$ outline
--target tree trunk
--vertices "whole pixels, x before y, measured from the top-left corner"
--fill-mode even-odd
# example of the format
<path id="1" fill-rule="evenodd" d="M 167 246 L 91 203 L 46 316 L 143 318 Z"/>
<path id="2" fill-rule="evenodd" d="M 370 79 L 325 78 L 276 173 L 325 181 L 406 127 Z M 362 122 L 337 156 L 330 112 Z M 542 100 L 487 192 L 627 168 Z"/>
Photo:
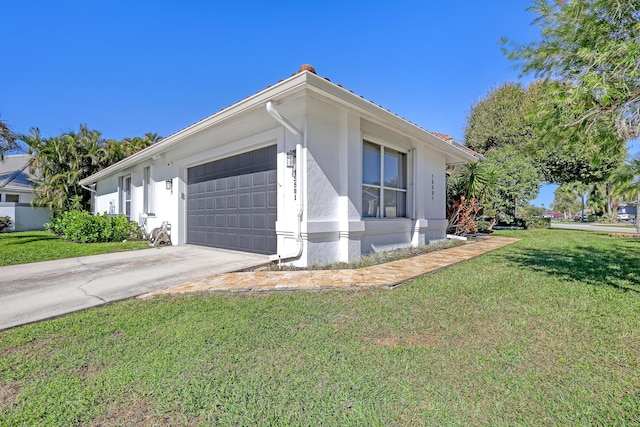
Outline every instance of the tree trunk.
<path id="1" fill-rule="evenodd" d="M 638 194 L 636 198 L 636 233 L 640 233 L 640 224 L 638 221 L 638 215 L 640 212 L 640 191 L 638 191 Z"/>

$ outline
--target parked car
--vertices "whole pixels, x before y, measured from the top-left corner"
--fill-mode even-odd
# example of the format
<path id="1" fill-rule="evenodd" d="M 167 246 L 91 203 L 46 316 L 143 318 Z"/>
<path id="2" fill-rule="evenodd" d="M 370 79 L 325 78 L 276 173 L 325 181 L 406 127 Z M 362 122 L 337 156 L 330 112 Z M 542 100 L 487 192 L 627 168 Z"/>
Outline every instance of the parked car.
<path id="1" fill-rule="evenodd" d="M 617 216 L 618 216 L 618 220 L 623 221 L 627 221 L 631 219 L 631 216 L 627 213 L 618 213 Z"/>

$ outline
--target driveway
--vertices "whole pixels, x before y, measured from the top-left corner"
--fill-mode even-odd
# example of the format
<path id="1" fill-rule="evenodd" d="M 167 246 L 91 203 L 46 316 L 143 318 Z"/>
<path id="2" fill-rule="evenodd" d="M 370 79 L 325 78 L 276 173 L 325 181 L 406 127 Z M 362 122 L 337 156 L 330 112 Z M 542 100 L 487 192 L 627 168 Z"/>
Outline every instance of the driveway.
<path id="1" fill-rule="evenodd" d="M 193 280 L 207 277 L 217 274 L 241 270 L 268 263 L 268 256 L 188 245 L 184 245 L 84 257 L 4 267 L 0 267 L 0 330 L 57 316 L 79 310 L 133 297 Z"/>

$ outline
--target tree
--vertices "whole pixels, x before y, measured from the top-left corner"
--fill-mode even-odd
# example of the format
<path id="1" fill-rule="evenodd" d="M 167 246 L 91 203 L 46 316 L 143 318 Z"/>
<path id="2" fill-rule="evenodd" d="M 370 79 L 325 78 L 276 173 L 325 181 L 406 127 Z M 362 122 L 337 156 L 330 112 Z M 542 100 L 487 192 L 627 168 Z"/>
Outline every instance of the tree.
<path id="1" fill-rule="evenodd" d="M 636 231 L 640 233 L 639 215 L 640 205 L 640 157 L 638 157 L 629 161 L 619 170 L 614 179 L 618 194 L 628 200 L 635 200 L 636 204 L 636 218 L 635 216 Z"/>
<path id="2" fill-rule="evenodd" d="M 486 215 L 490 210 L 498 218 L 506 222 L 512 222 L 516 217 L 517 206 L 535 198 L 540 189 L 541 185 L 537 169 L 532 163 L 529 157 L 516 147 L 513 146 L 491 151 L 487 156 L 487 162 L 489 166 L 497 171 L 496 183 L 489 197 L 482 200 Z"/>
<path id="3" fill-rule="evenodd" d="M 528 157 L 538 170 L 542 181 L 561 184 L 576 181 L 588 184 L 605 180 L 616 167 L 623 162 L 626 154 L 624 142 L 618 137 L 612 122 L 601 121 L 594 125 L 590 131 L 581 133 L 563 125 L 562 118 L 576 111 L 559 101 L 556 92 L 558 86 L 557 82 L 536 81 L 525 87 L 519 84 L 507 83 L 491 91 L 482 99 L 475 104 L 467 118 L 467 126 L 465 130 L 465 143 L 468 147 L 487 155 L 492 151 L 501 149 L 508 146 L 515 147 Z"/>
<path id="4" fill-rule="evenodd" d="M 17 146 L 17 140 L 16 136 L 9 127 L 4 121 L 0 120 L 0 161 L 4 161 L 5 153 L 16 148 Z"/>
<path id="5" fill-rule="evenodd" d="M 93 174 L 158 140 L 157 134 L 146 134 L 144 138 L 134 137 L 119 141 L 103 139 L 99 131 L 90 129 L 85 125 L 81 125 L 78 132 L 68 131 L 54 137 L 43 138 L 38 128 L 32 128 L 29 135 L 23 135 L 19 138 L 26 143 L 30 156 L 30 171 L 39 179 L 35 188 L 34 204 L 51 208 L 56 215 L 63 211 L 87 209 L 91 198 L 90 191 L 77 184 L 81 179 Z"/>
<path id="6" fill-rule="evenodd" d="M 509 58 L 518 62 L 524 73 L 534 73 L 537 77 L 559 81 L 557 96 L 562 102 L 575 108 L 574 114 L 563 115 L 564 124 L 582 134 L 601 120 L 613 122 L 621 139 L 632 139 L 640 135 L 640 40 L 638 4 L 637 0 L 535 0 L 529 10 L 538 16 L 534 22 L 540 29 L 542 39 L 525 45 L 516 44 L 505 50 Z"/>
<path id="7" fill-rule="evenodd" d="M 473 105 L 467 119 L 464 140 L 466 146 L 481 153 L 487 153 L 492 150 L 514 145 L 519 147 L 532 146 L 536 138 L 534 125 L 530 118 L 536 109 L 535 87 L 525 88 L 519 83 L 506 83 L 496 88 L 491 90 L 480 100 Z"/>
<path id="8" fill-rule="evenodd" d="M 536 130 L 535 145 L 528 150 L 534 153 L 535 160 L 544 181 L 561 184 L 576 181 L 586 184 L 591 184 L 605 181 L 616 168 L 623 163 L 626 156 L 625 141 L 618 136 L 613 120 L 602 117 L 597 121 L 590 123 L 588 128 L 584 125 L 566 124 L 567 120 L 572 121 L 582 115 L 584 109 L 576 103 L 571 104 L 561 96 L 563 84 L 554 81 L 536 82 L 536 107 L 530 119 Z"/>
<path id="9" fill-rule="evenodd" d="M 574 187 L 570 184 L 559 185 L 554 192 L 554 201 L 552 205 L 553 210 L 563 212 L 563 216 L 565 220 L 569 219 L 574 212 L 578 212 L 580 209 L 580 199 Z"/>

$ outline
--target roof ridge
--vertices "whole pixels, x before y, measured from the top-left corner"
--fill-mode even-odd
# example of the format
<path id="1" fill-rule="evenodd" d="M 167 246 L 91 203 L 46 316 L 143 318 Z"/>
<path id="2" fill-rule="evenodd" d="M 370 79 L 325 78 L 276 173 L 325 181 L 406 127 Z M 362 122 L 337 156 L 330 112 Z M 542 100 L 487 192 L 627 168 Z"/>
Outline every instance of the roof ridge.
<path id="1" fill-rule="evenodd" d="M 4 188 L 5 187 L 10 183 L 26 169 L 29 165 L 27 162 L 23 167 L 12 172 L 8 177 L 3 180 L 5 181 L 0 181 L 0 188 Z"/>

